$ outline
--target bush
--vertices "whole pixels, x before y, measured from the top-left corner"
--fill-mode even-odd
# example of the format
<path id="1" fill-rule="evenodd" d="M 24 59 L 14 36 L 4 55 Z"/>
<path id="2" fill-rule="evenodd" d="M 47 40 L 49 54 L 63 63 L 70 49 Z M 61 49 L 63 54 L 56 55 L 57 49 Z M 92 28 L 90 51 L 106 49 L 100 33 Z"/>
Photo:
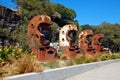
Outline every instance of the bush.
<path id="1" fill-rule="evenodd" d="M 75 57 L 69 58 L 65 58 L 67 57 L 63 54 L 60 54 L 60 59 L 52 59 L 45 62 L 38 62 L 34 56 L 27 51 L 25 51 L 22 49 L 16 46 L 9 46 L 11 47 L 6 47 L 0 48 L 0 78 L 4 77 L 18 74 L 22 74 L 30 72 L 39 72 L 43 70 L 56 68 L 60 67 L 69 66 L 80 64 L 88 63 L 93 62 L 103 61 L 113 59 L 120 59 L 120 53 L 108 54 L 110 53 L 96 54 L 93 55 L 89 54 L 77 54 L 77 56 Z"/>
<path id="2" fill-rule="evenodd" d="M 120 53 L 116 53 L 108 54 L 110 53 L 105 53 L 100 56 L 101 61 L 113 59 L 120 59 Z"/>
<path id="3" fill-rule="evenodd" d="M 101 61 L 109 60 L 110 58 L 110 54 L 108 53 L 103 53 L 100 57 Z"/>
<path id="4" fill-rule="evenodd" d="M 119 53 L 115 53 L 110 55 L 110 59 L 120 59 L 120 54 Z"/>
<path id="5" fill-rule="evenodd" d="M 21 51 L 24 51 L 20 48 L 16 46 L 11 46 L 9 47 L 4 47 L 0 48 L 0 62 L 3 62 L 10 61 L 11 57 L 12 58 L 18 59 L 21 55 L 23 52 Z"/>
<path id="6" fill-rule="evenodd" d="M 42 71 L 42 68 L 40 63 L 38 62 L 37 61 L 32 54 L 29 54 L 25 52 L 22 52 L 22 49 L 21 49 L 17 47 L 9 47 L 7 48 L 6 46 L 5 49 L 4 47 L 2 51 L 1 49 L 1 53 L 0 55 L 1 55 L 0 70 L 0 78 L 2 78 L 8 76 L 19 74 L 22 74 L 32 72 L 38 72 Z M 3 52 L 4 51 L 6 52 Z"/>

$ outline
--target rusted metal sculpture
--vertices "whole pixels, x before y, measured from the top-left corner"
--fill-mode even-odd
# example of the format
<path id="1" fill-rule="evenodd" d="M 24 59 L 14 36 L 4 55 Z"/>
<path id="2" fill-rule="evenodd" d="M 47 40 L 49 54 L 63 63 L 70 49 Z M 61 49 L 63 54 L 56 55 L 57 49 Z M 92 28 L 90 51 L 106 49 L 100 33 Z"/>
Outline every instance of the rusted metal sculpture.
<path id="1" fill-rule="evenodd" d="M 75 39 L 73 39 L 74 35 L 73 34 L 77 32 L 77 27 L 75 25 L 69 24 L 64 26 L 63 26 L 60 31 L 59 36 L 59 45 L 61 49 L 62 49 L 65 54 L 66 57 L 75 57 L 77 53 L 80 53 L 81 52 L 85 54 L 89 54 L 108 52 L 108 50 L 105 50 L 101 45 L 99 41 L 100 39 L 104 37 L 104 35 L 102 34 L 97 34 L 93 35 L 93 31 L 91 30 L 86 30 L 82 31 L 79 35 L 78 42 L 79 48 L 75 43 Z M 50 30 L 49 30 L 51 23 L 52 25 L 51 18 L 49 16 L 43 15 L 39 15 L 34 17 L 33 17 L 29 23 L 28 26 L 29 45 L 32 48 L 32 52 L 36 55 L 36 58 L 40 61 L 44 61 L 58 57 L 56 49 L 50 46 Z M 90 43 L 87 38 L 89 37 L 87 36 L 93 36 L 92 39 L 92 46 Z"/>
<path id="2" fill-rule="evenodd" d="M 29 41 L 29 45 L 32 49 L 32 51 L 36 56 L 36 57 L 39 61 L 43 61 L 55 58 L 57 56 L 57 52 L 55 48 L 54 48 L 49 45 L 50 43 L 50 33 L 48 28 L 50 28 L 51 23 L 52 25 L 51 18 L 49 16 L 43 15 L 40 15 L 33 17 L 29 23 L 28 26 L 28 31 Z"/>
<path id="3" fill-rule="evenodd" d="M 79 48 L 82 50 L 82 53 L 87 54 L 93 54 L 94 53 L 94 49 L 92 47 L 89 43 L 88 39 L 87 38 L 88 36 L 92 36 L 93 35 L 93 31 L 91 30 L 85 30 L 83 31 L 79 34 L 78 41 Z"/>
<path id="4" fill-rule="evenodd" d="M 62 49 L 66 56 L 67 57 L 72 57 L 76 56 L 76 53 L 80 53 L 80 50 L 78 46 L 77 46 L 72 38 L 74 36 L 72 34 L 77 31 L 77 27 L 75 25 L 69 24 L 70 25 L 66 25 L 61 28 L 59 35 L 59 45 L 61 49 Z"/>
<path id="5" fill-rule="evenodd" d="M 95 50 L 95 53 L 102 53 L 107 52 L 108 54 L 109 50 L 104 49 L 104 47 L 100 44 L 99 40 L 100 42 L 100 39 L 104 38 L 104 34 L 95 34 L 92 38 L 92 46 Z"/>

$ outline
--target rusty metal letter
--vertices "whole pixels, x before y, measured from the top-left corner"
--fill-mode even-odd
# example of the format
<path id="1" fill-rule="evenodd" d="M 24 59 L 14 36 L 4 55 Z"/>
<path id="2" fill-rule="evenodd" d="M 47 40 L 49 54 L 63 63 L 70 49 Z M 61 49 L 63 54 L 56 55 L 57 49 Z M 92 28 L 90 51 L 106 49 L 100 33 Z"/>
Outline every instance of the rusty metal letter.
<path id="1" fill-rule="evenodd" d="M 56 57 L 57 56 L 57 52 L 55 48 L 54 48 L 49 45 L 50 44 L 49 37 L 50 39 L 49 33 L 50 33 L 48 28 L 50 28 L 51 23 L 52 25 L 51 18 L 49 16 L 43 15 L 40 15 L 33 17 L 30 21 L 28 25 L 28 31 L 29 41 L 29 45 L 32 49 L 32 51 L 36 56 L 36 57 L 39 61 L 43 61 L 51 59 Z"/>
<path id="2" fill-rule="evenodd" d="M 66 25 L 61 28 L 59 35 L 59 45 L 61 49 L 62 49 L 66 56 L 67 57 L 72 57 L 76 56 L 76 53 L 80 53 L 80 49 L 78 47 L 75 43 L 73 39 L 70 37 L 74 37 L 70 35 L 73 35 L 71 34 L 77 31 L 77 27 L 75 25 L 69 24 L 70 25 Z"/>
<path id="3" fill-rule="evenodd" d="M 87 39 L 88 36 L 92 36 L 93 35 L 93 31 L 91 30 L 86 30 L 82 31 L 79 35 L 78 40 L 78 44 L 80 48 L 82 51 L 82 53 L 87 54 L 93 54 L 94 52 L 94 50 L 91 45 L 90 45 L 88 40 Z"/>
<path id="4" fill-rule="evenodd" d="M 99 41 L 100 41 L 100 39 L 104 38 L 104 34 L 95 34 L 92 38 L 92 47 L 95 49 L 95 53 L 102 53 L 107 52 L 108 54 L 109 50 L 105 50 L 103 46 L 101 45 Z"/>

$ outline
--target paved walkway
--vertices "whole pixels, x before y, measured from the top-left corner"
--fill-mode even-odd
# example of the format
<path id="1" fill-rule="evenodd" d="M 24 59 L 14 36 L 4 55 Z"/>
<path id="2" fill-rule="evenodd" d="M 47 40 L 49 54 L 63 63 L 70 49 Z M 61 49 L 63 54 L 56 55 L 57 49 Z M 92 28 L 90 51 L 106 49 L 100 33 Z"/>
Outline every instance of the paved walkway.
<path id="1" fill-rule="evenodd" d="M 89 71 L 79 75 L 77 75 L 68 79 L 65 80 L 120 80 L 120 61 L 118 62 L 106 65 L 96 69 Z"/>

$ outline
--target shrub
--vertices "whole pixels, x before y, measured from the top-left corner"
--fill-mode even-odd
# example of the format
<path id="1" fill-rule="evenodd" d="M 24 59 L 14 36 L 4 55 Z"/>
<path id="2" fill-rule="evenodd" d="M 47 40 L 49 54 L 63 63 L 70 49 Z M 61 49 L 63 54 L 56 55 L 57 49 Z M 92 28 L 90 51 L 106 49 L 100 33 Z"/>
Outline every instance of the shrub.
<path id="1" fill-rule="evenodd" d="M 0 50 L 0 77 L 10 76 L 13 75 L 26 73 L 31 72 L 38 72 L 42 71 L 42 67 L 41 67 L 40 63 L 37 62 L 37 61 L 32 54 L 26 52 L 22 52 L 24 51 L 20 48 L 18 47 L 5 47 L 1 49 Z"/>
<path id="2" fill-rule="evenodd" d="M 41 72 L 42 71 L 42 67 L 41 67 L 40 63 L 38 63 L 36 59 L 33 59 L 35 58 L 27 54 L 22 54 L 20 58 L 16 60 L 15 58 L 13 61 L 13 63 L 4 65 L 3 67 L 0 67 L 0 71 L 1 69 L 0 73 L 0 77 L 10 76 L 13 75 L 26 73 L 33 72 Z"/>
<path id="3" fill-rule="evenodd" d="M 23 53 L 21 48 L 20 48 L 16 46 L 12 46 L 8 47 L 4 47 L 0 48 L 0 62 L 3 62 L 10 61 L 11 57 L 12 58 L 18 59 L 21 55 Z"/>
<path id="4" fill-rule="evenodd" d="M 101 61 L 109 60 L 110 58 L 110 54 L 108 53 L 103 53 L 100 57 Z"/>
<path id="5" fill-rule="evenodd" d="M 110 55 L 110 59 L 120 59 L 120 54 L 119 53 L 115 53 Z"/>
<path id="6" fill-rule="evenodd" d="M 58 54 L 60 55 L 60 59 L 52 59 L 45 62 L 38 62 L 34 57 L 34 56 L 27 51 L 22 51 L 24 50 L 16 46 L 9 46 L 11 47 L 6 47 L 0 48 L 0 78 L 4 77 L 18 74 L 22 74 L 32 72 L 39 72 L 46 69 L 51 69 L 59 67 L 70 66 L 78 64 L 82 64 L 86 63 L 95 62 L 107 60 L 113 59 L 117 59 L 119 58 L 120 60 L 120 53 L 108 54 L 110 53 L 96 54 L 93 55 L 89 54 L 77 54 L 77 56 L 75 57 L 70 58 L 66 58 L 65 54 Z"/>

